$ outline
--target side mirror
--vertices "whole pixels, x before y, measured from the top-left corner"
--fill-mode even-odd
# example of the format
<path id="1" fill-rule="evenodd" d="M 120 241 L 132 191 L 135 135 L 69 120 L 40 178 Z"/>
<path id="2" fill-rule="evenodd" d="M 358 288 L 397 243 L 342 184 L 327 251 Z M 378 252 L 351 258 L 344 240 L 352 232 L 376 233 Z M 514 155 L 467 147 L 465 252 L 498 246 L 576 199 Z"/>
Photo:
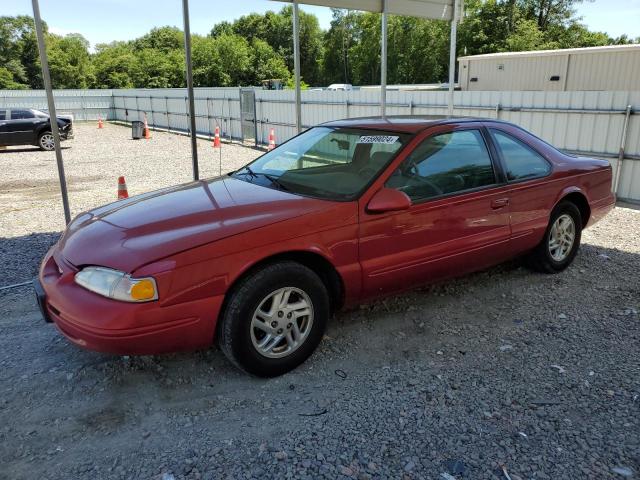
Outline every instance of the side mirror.
<path id="1" fill-rule="evenodd" d="M 367 211 L 373 213 L 380 213 L 407 210 L 411 205 L 411 199 L 403 192 L 389 188 L 382 188 L 372 197 L 367 206 Z"/>

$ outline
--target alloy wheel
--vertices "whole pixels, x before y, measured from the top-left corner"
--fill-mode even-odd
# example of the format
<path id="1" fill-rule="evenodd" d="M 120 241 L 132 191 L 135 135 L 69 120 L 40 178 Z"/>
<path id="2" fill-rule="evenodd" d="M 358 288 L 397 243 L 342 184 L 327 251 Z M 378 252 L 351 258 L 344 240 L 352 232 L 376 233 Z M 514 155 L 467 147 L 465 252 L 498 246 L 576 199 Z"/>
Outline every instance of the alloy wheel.
<path id="1" fill-rule="evenodd" d="M 554 261 L 561 262 L 565 260 L 569 255 L 575 242 L 576 230 L 575 223 L 572 217 L 567 214 L 563 214 L 556 219 L 550 230 L 548 246 L 550 254 Z"/>
<path id="2" fill-rule="evenodd" d="M 46 133 L 41 136 L 40 141 L 40 145 L 43 149 L 48 150 L 53 150 L 55 147 L 54 138 L 52 134 L 50 133 Z"/>
<path id="3" fill-rule="evenodd" d="M 251 331 L 251 338 L 254 348 L 262 355 L 269 358 L 282 358 L 288 356 L 299 348 L 308 337 L 311 331 L 314 317 L 313 306 L 309 296 L 302 290 L 294 287 L 285 287 L 274 291 L 265 297 L 254 312 L 250 327 Z"/>

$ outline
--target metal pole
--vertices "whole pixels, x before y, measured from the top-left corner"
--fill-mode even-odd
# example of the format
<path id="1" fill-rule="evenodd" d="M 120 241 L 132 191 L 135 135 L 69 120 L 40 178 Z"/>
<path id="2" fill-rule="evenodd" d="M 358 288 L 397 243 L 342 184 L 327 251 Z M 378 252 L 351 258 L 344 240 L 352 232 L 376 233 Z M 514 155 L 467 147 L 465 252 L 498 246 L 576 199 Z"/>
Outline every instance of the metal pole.
<path id="1" fill-rule="evenodd" d="M 191 39 L 189 17 L 189 4 L 188 0 L 183 0 L 184 40 L 185 44 L 186 73 L 188 100 L 190 127 L 190 131 L 192 158 L 193 176 L 194 180 L 199 180 L 199 175 L 196 132 L 196 122 L 194 96 L 192 66 L 191 43 Z"/>
<path id="2" fill-rule="evenodd" d="M 297 0 L 294 0 L 293 5 L 293 32 L 294 54 L 295 87 L 295 93 L 296 123 L 297 133 L 302 132 L 301 105 L 301 88 L 300 59 L 299 22 L 299 8 Z"/>
<path id="3" fill-rule="evenodd" d="M 449 73 L 448 100 L 448 115 L 453 116 L 454 98 L 454 88 L 455 74 L 456 52 L 457 26 L 459 12 L 458 9 L 458 4 L 459 0 L 454 0 L 453 13 L 451 22 L 450 41 Z"/>
<path id="4" fill-rule="evenodd" d="M 46 91 L 51 129 L 54 139 L 54 146 L 56 155 L 57 165 L 66 225 L 70 223 L 71 219 L 63 160 L 60 143 L 59 131 L 50 75 L 45 42 L 43 32 L 38 0 L 32 0 L 32 4 L 34 16 L 38 46 L 41 63 L 44 86 Z"/>
<path id="5" fill-rule="evenodd" d="M 621 176 L 622 166 L 625 154 L 625 150 L 629 121 L 632 109 L 631 105 L 627 105 L 625 112 L 625 116 L 622 133 L 618 158 L 615 178 L 614 187 L 613 191 L 617 199 L 618 196 L 618 191 L 620 178 Z"/>
<path id="6" fill-rule="evenodd" d="M 149 103 L 151 122 L 151 127 L 153 131 L 156 131 L 154 116 L 153 98 L 150 93 L 149 98 Z"/>
<path id="7" fill-rule="evenodd" d="M 168 97 L 165 96 L 165 110 L 167 122 L 167 132 L 171 132 L 170 127 L 169 111 L 168 106 Z"/>
<path id="8" fill-rule="evenodd" d="M 212 125 L 210 110 L 210 98 L 208 97 L 206 98 L 207 116 L 207 125 L 209 136 L 209 138 L 210 142 L 213 138 L 213 132 L 214 128 Z"/>
<path id="9" fill-rule="evenodd" d="M 387 8 L 388 0 L 383 0 L 382 22 L 381 29 L 381 115 L 383 118 L 386 116 L 387 84 L 387 49 L 388 41 L 387 37 L 388 23 Z"/>
<path id="10" fill-rule="evenodd" d="M 226 123 L 225 125 L 228 131 L 228 140 L 230 143 L 233 139 L 233 131 L 231 107 L 231 97 L 227 97 L 225 91 L 225 98 L 227 101 L 227 106 L 228 126 Z"/>

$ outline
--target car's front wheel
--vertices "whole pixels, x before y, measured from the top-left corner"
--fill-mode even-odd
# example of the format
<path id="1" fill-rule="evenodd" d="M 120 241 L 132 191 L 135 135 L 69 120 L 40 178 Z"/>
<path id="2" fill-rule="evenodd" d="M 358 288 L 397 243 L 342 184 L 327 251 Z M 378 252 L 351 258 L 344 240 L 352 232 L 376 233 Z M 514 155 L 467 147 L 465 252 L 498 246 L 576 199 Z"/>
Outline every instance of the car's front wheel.
<path id="1" fill-rule="evenodd" d="M 233 290 L 227 301 L 218 329 L 218 342 L 225 355 L 238 367 L 256 376 L 271 377 L 283 374 L 297 367 L 311 355 L 321 340 L 329 317 L 330 305 L 327 289 L 317 274 L 303 265 L 289 260 L 268 265 L 246 276 Z"/>
<path id="2" fill-rule="evenodd" d="M 582 221 L 580 211 L 574 203 L 567 201 L 563 201 L 556 206 L 551 214 L 549 223 L 542 241 L 529 256 L 529 264 L 533 269 L 546 273 L 557 273 L 567 268 L 572 262 L 576 255 L 579 248 L 581 239 Z"/>
<path id="3" fill-rule="evenodd" d="M 44 131 L 46 132 L 41 133 L 38 139 L 38 144 L 41 149 L 46 151 L 50 151 L 54 150 L 55 146 L 54 138 L 52 133 L 48 131 Z"/>

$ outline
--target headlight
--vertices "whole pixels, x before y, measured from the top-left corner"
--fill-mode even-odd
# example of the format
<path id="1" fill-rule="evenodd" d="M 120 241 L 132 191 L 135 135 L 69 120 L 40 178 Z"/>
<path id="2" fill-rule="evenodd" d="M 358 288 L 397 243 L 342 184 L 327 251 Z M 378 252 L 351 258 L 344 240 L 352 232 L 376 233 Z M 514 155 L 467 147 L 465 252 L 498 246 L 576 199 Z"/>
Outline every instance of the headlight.
<path id="1" fill-rule="evenodd" d="M 152 277 L 137 278 L 133 278 L 123 272 L 102 267 L 86 267 L 75 275 L 75 282 L 88 290 L 106 297 L 122 301 L 131 302 L 146 302 L 158 299 L 157 287 L 155 281 Z"/>

